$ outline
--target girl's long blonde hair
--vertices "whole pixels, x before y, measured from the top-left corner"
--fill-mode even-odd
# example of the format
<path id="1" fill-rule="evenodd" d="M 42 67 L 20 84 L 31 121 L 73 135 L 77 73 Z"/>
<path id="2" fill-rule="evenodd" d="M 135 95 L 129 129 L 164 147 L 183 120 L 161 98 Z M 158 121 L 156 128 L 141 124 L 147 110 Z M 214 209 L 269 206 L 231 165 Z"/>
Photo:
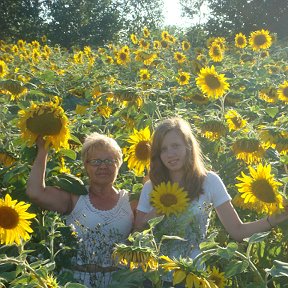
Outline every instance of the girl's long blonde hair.
<path id="1" fill-rule="evenodd" d="M 177 131 L 183 138 L 186 146 L 186 156 L 185 169 L 183 179 L 183 187 L 188 193 L 191 200 L 196 198 L 203 193 L 202 188 L 204 179 L 207 173 L 204 163 L 200 146 L 194 135 L 193 135 L 191 127 L 189 123 L 183 119 L 178 117 L 174 117 L 163 120 L 157 127 L 153 136 L 151 150 L 151 159 L 149 176 L 154 187 L 162 182 L 166 182 L 170 181 L 169 176 L 169 171 L 164 165 L 160 157 L 162 143 L 164 138 L 167 133 L 173 130 Z"/>

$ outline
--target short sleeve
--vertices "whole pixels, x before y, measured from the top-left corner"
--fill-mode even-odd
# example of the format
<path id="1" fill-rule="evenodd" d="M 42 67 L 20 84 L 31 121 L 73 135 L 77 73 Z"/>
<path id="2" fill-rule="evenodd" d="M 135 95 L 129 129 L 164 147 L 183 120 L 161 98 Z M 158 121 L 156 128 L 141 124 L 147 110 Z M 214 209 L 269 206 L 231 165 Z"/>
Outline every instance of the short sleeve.
<path id="1" fill-rule="evenodd" d="M 205 195 L 206 193 L 212 198 L 210 199 L 213 204 L 214 208 L 215 208 L 227 201 L 231 201 L 231 197 L 228 193 L 225 185 L 222 180 L 216 173 L 212 172 L 208 172 L 203 184 L 204 191 Z"/>
<path id="2" fill-rule="evenodd" d="M 152 192 L 153 188 L 151 181 L 147 181 L 144 185 L 142 189 L 138 204 L 137 209 L 138 210 L 142 212 L 147 213 L 151 212 L 153 208 L 151 204 L 150 203 L 150 193 Z"/>

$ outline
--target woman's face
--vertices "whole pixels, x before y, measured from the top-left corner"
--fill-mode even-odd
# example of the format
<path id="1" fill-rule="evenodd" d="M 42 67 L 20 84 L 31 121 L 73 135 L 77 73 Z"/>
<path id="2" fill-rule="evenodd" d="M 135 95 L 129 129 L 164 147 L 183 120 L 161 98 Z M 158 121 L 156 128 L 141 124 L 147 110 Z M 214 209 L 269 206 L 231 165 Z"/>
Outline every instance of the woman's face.
<path id="1" fill-rule="evenodd" d="M 184 171 L 184 167 L 186 159 L 186 146 L 184 141 L 181 135 L 175 130 L 170 130 L 165 136 L 162 142 L 161 148 L 160 157 L 164 165 L 166 166 L 170 173 L 170 175 L 173 175 L 173 173 L 181 173 Z"/>
<path id="2" fill-rule="evenodd" d="M 102 148 L 94 149 L 88 153 L 86 162 L 84 165 L 90 180 L 90 184 L 101 185 L 113 185 L 113 184 L 117 177 L 119 169 L 117 160 L 117 156 L 115 151 L 108 149 Z M 105 160 L 105 162 L 101 161 L 94 161 L 97 160 Z"/>

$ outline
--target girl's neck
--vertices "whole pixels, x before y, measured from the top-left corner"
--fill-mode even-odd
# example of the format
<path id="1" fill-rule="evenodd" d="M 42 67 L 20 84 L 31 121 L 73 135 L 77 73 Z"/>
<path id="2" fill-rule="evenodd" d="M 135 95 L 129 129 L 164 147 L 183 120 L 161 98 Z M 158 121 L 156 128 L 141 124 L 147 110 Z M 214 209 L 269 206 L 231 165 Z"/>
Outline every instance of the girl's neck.
<path id="1" fill-rule="evenodd" d="M 183 181 L 183 173 L 181 172 L 173 172 L 175 173 L 170 173 L 170 178 L 173 183 L 177 182 L 178 183 L 181 185 Z"/>

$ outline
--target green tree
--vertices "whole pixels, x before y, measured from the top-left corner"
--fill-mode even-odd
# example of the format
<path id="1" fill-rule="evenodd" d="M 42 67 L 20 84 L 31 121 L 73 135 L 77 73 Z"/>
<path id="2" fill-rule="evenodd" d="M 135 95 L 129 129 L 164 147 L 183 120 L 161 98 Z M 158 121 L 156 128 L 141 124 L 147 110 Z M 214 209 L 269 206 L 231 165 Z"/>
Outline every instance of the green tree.
<path id="1" fill-rule="evenodd" d="M 221 36 L 233 35 L 236 33 L 241 32 L 246 34 L 259 29 L 267 29 L 278 34 L 279 37 L 284 37 L 288 35 L 287 31 L 288 23 L 287 13 L 288 11 L 287 0 L 241 0 L 243 1 L 235 0 L 180 0 L 183 12 L 185 16 L 192 18 L 196 15 L 199 15 L 199 7 L 205 4 L 209 7 L 210 13 L 207 23 L 205 24 L 205 28 L 209 31 L 210 35 Z"/>
<path id="2" fill-rule="evenodd" d="M 0 39 L 6 40 L 9 39 L 17 39 L 24 38 L 24 36 L 26 40 L 31 40 L 43 35 L 43 0 L 5 0 L 1 0 L 0 3 L 1 18 L 0 25 Z"/>

